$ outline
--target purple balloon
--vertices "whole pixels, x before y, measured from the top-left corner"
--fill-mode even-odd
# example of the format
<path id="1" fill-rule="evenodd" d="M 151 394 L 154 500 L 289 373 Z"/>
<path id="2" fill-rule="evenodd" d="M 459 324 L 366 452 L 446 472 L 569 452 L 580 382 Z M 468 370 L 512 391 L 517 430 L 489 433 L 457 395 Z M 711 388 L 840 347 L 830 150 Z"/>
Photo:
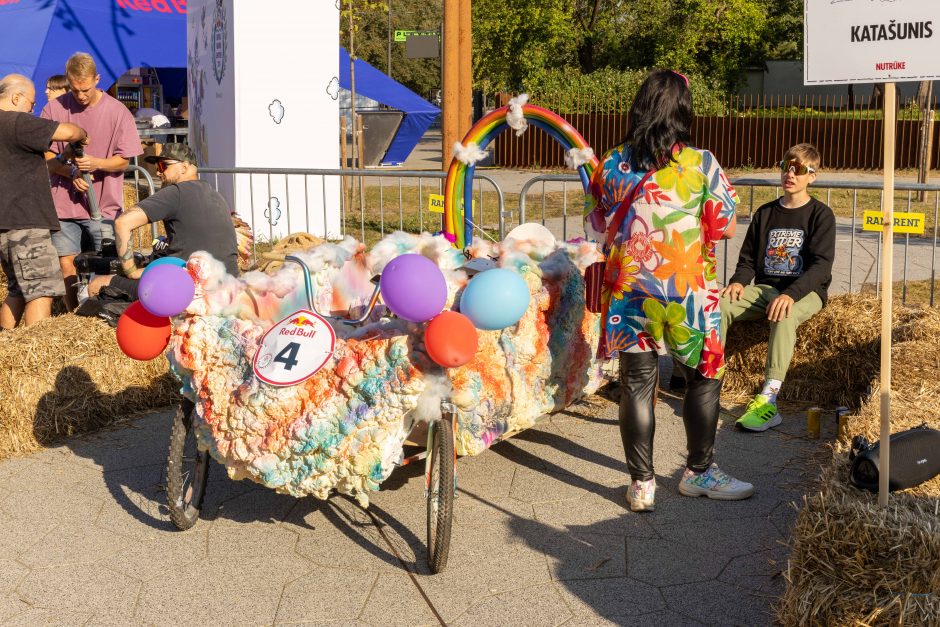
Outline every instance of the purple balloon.
<path id="1" fill-rule="evenodd" d="M 429 259 L 419 254 L 405 254 L 395 258 L 387 264 L 381 274 L 380 287 L 383 300 L 390 310 L 400 318 L 414 322 L 421 322 L 429 320 L 441 312 L 446 304 L 447 294 L 446 280 L 437 265 Z"/>
<path id="2" fill-rule="evenodd" d="M 195 291 L 194 281 L 188 271 L 174 264 L 163 264 L 146 271 L 139 281 L 138 288 L 138 298 L 144 308 L 155 316 L 164 317 L 172 317 L 181 313 L 192 301 Z"/>

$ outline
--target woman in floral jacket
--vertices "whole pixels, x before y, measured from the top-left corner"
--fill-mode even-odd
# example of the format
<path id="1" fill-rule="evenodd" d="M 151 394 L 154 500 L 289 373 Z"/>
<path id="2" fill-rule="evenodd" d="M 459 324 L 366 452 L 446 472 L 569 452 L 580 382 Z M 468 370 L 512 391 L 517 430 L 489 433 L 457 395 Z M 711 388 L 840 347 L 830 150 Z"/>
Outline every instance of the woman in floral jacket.
<path id="1" fill-rule="evenodd" d="M 682 411 L 690 454 L 678 490 L 685 495 L 736 501 L 751 496 L 754 486 L 730 477 L 712 462 L 724 361 L 720 330 L 719 291 L 716 279 L 715 244 L 734 235 L 736 194 L 712 153 L 687 146 L 693 114 L 688 79 L 670 70 L 654 70 L 639 89 L 629 113 L 628 137 L 604 156 L 592 179 L 585 220 L 587 236 L 603 243 L 620 202 L 635 196 L 621 223 L 608 252 L 604 285 L 601 353 L 607 358 L 619 353 L 621 382 L 620 427 L 632 482 L 626 496 L 633 512 L 654 510 L 655 477 L 652 464 L 654 424 L 653 403 L 658 380 L 658 354 L 670 355 L 688 384 Z"/>

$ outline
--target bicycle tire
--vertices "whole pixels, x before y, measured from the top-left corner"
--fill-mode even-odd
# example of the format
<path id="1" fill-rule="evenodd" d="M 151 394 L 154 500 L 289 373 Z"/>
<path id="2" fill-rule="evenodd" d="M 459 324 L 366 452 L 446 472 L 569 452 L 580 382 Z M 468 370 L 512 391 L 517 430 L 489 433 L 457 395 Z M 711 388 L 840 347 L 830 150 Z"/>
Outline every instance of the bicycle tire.
<path id="1" fill-rule="evenodd" d="M 446 566 L 448 560 L 452 526 L 453 506 L 455 491 L 455 464 L 453 426 L 449 418 L 437 419 L 431 426 L 432 431 L 429 454 L 429 468 L 427 476 L 426 503 L 427 507 L 427 562 L 432 573 L 436 574 L 442 572 Z"/>
<path id="2" fill-rule="evenodd" d="M 177 412 L 172 426 L 166 471 L 167 481 L 167 503 L 171 521 L 180 530 L 186 530 L 195 525 L 199 518 L 207 484 L 209 455 L 207 451 L 199 451 L 196 447 L 195 435 L 192 423 L 193 402 L 183 399 Z M 190 459 L 186 457 L 188 444 L 194 453 Z"/>

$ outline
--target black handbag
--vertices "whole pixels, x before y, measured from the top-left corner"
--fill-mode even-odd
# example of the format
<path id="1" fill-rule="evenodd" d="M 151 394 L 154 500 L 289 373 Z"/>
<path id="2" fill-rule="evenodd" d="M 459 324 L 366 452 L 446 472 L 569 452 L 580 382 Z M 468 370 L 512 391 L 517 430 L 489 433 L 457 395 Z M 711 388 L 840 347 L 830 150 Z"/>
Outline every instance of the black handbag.
<path id="1" fill-rule="evenodd" d="M 920 484 L 940 474 L 940 431 L 930 428 L 924 425 L 890 435 L 890 448 L 889 491 L 903 490 Z M 852 463 L 849 480 L 853 486 L 873 492 L 879 492 L 879 443 L 870 444 L 863 436 L 855 436 L 849 456 Z"/>

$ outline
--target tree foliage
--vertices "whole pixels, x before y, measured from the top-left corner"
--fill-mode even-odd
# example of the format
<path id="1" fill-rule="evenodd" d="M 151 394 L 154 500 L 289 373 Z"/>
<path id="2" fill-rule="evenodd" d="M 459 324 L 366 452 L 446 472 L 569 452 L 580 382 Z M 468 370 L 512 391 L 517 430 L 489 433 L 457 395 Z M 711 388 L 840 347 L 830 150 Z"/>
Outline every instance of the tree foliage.
<path id="1" fill-rule="evenodd" d="M 801 58 L 802 46 L 803 0 L 512 0 L 472 0 L 474 87 L 488 91 L 517 90 L 532 78 L 551 69 L 586 74 L 605 68 L 623 71 L 654 67 L 666 67 L 708 78 L 726 88 L 733 88 L 742 80 L 745 68 L 769 58 Z M 384 71 L 388 63 L 388 9 L 391 4 L 392 29 L 439 30 L 443 18 L 441 0 L 341 0 L 345 11 L 352 1 L 357 32 L 356 54 Z M 438 59 L 405 59 L 405 43 L 392 43 L 392 76 L 423 95 L 440 87 L 440 64 Z M 348 14 L 344 13 L 344 40 L 348 40 Z"/>
<path id="2" fill-rule="evenodd" d="M 353 0 L 356 29 L 356 56 L 384 72 L 389 68 L 389 37 L 397 30 L 439 31 L 442 19 L 442 6 L 440 2 L 418 2 L 414 0 Z M 391 41 L 391 77 L 427 99 L 441 84 L 441 70 L 440 59 L 406 59 L 406 43 Z M 344 14 L 345 21 L 343 26 L 344 42 L 348 42 L 348 14 Z M 345 7 L 350 0 L 343 0 Z M 389 7 L 391 11 L 391 20 L 389 20 Z"/>

